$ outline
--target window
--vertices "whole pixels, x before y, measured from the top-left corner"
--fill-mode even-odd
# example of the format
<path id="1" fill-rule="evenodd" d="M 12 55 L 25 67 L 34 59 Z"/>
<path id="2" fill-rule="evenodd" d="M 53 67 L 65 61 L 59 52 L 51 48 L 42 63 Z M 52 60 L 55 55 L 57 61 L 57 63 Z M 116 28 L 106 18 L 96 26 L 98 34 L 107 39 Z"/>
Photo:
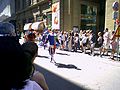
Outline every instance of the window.
<path id="1" fill-rule="evenodd" d="M 96 30 L 96 21 L 97 11 L 97 7 L 95 6 L 83 5 L 82 3 L 81 8 L 81 19 L 80 17 L 81 23 L 81 29 L 85 30 L 89 29 Z"/>
<path id="2" fill-rule="evenodd" d="M 26 0 L 26 6 L 31 6 L 31 0 Z"/>

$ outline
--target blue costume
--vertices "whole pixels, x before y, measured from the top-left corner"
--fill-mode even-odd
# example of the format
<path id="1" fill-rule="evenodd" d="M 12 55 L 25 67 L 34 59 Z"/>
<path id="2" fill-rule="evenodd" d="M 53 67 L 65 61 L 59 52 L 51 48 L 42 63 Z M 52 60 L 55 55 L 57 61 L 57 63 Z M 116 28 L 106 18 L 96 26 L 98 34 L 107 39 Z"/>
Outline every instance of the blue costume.
<path id="1" fill-rule="evenodd" d="M 48 40 L 50 45 L 49 48 L 49 53 L 51 56 L 51 62 L 54 61 L 55 62 L 53 58 L 54 53 L 55 55 L 56 43 L 60 43 L 59 42 L 57 38 L 56 34 L 52 33 L 49 33 L 47 40 L 47 42 Z"/>

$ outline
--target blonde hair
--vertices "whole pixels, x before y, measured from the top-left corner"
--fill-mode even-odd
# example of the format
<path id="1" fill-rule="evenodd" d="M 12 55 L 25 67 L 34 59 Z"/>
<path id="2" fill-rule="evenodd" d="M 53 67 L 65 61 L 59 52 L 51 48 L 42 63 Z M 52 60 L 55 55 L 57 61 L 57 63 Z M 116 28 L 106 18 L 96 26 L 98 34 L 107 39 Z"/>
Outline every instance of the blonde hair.
<path id="1" fill-rule="evenodd" d="M 103 34 L 100 32 L 98 32 L 98 36 L 101 36 Z"/>

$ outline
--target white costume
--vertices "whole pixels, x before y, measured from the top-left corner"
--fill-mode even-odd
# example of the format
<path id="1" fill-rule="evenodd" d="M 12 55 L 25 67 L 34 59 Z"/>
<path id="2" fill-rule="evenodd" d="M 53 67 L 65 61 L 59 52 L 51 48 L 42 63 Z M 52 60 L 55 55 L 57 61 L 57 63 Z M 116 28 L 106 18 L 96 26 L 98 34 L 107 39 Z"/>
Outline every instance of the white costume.
<path id="1" fill-rule="evenodd" d="M 44 90 L 34 81 L 28 80 L 27 84 L 25 85 L 23 89 L 19 89 L 22 90 Z M 15 90 L 17 89 L 13 89 L 11 90 Z"/>
<path id="2" fill-rule="evenodd" d="M 110 42 L 109 32 L 105 32 L 103 36 L 104 42 L 103 41 L 103 45 L 107 50 L 109 48 Z"/>
<path id="3" fill-rule="evenodd" d="M 24 89 L 21 90 L 44 90 L 34 81 L 29 80 L 27 83 L 27 84 Z"/>

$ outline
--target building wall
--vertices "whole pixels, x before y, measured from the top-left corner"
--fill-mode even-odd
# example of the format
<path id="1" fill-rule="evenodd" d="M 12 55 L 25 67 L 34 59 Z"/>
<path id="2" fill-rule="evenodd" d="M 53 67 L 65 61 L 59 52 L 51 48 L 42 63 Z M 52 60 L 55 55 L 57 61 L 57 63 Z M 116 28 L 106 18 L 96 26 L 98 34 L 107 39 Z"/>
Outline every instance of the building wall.
<path id="1" fill-rule="evenodd" d="M 3 21 L 7 19 L 8 18 L 12 17 L 15 13 L 15 5 L 14 0 L 0 0 L 0 21 Z"/>
<path id="2" fill-rule="evenodd" d="M 62 27 L 61 25 L 62 30 L 69 31 L 71 31 L 73 28 L 73 26 L 79 26 L 80 19 L 79 21 L 80 15 L 80 0 L 60 0 L 64 2 L 61 2 L 63 7 L 65 7 L 60 11 L 64 13 L 60 13 L 63 15 L 61 15 L 63 18 L 61 20 Z"/>
<path id="3" fill-rule="evenodd" d="M 119 2 L 120 0 L 106 0 L 106 4 L 105 17 L 105 28 L 107 28 L 111 31 L 114 30 L 114 20 L 112 19 L 112 15 L 113 11 L 112 6 L 113 2 L 115 1 Z"/>
<path id="4" fill-rule="evenodd" d="M 60 26 L 61 30 L 69 31 L 73 29 L 73 26 L 78 26 L 80 29 L 80 16 L 81 8 L 80 6 L 81 2 L 89 2 L 85 4 L 92 4 L 93 1 L 91 2 L 87 0 L 61 0 L 60 3 Z M 30 0 L 16 0 L 17 2 L 15 6 L 16 6 L 16 13 L 17 13 L 15 18 L 16 18 L 18 25 L 20 25 L 22 29 L 23 27 L 23 23 L 25 19 L 35 19 L 32 21 L 36 21 L 36 16 L 37 14 L 41 14 L 44 11 L 46 11 L 46 8 L 43 7 L 47 7 L 43 4 L 46 2 L 47 4 L 48 0 L 39 0 L 40 1 L 37 3 L 34 2 L 39 1 L 37 0 L 31 0 L 31 1 L 32 2 L 28 2 L 26 1 L 30 1 Z M 112 5 L 114 1 L 114 0 L 106 0 L 105 15 L 103 15 L 99 14 L 99 11 L 98 14 L 97 18 L 102 18 L 102 20 L 98 20 L 97 23 L 98 24 L 102 22 L 102 24 L 97 26 L 97 28 L 101 28 L 99 27 L 104 26 L 104 21 L 105 23 L 105 27 L 103 28 L 107 28 L 106 27 L 110 29 L 111 30 L 113 30 L 114 26 L 114 20 L 112 18 L 112 14 L 113 10 L 112 9 Z M 10 12 L 14 13 L 15 9 L 14 11 L 14 5 L 13 5 L 14 3 L 10 5 L 12 6 L 11 9 L 12 11 Z M 0 2 L 7 1 L 8 3 L 8 0 L 1 0 Z M 30 5 L 27 3 L 31 3 L 31 5 Z M 119 2 L 120 0 L 115 0 L 118 1 Z M 12 0 L 13 3 L 14 0 Z M 99 2 L 94 2 L 97 3 Z M 104 19 L 105 16 L 105 21 Z M 28 21 L 29 23 L 29 20 Z"/>
<path id="5" fill-rule="evenodd" d="M 71 24 L 72 27 L 70 28 L 73 28 L 73 26 L 78 26 L 80 29 L 79 25 L 80 27 L 80 8 L 81 10 L 80 5 L 80 0 L 75 0 L 71 1 L 71 6 L 74 6 L 72 8 L 74 9 L 70 11 L 72 11 L 72 19 L 73 17 L 72 22 L 72 26 Z"/>
<path id="6" fill-rule="evenodd" d="M 69 29 L 70 31 L 71 21 L 71 13 L 72 15 L 71 11 L 69 15 L 68 12 L 68 1 L 70 0 L 64 0 L 63 3 L 64 1 L 63 5 L 64 3 L 63 14 L 63 22 L 64 24 L 63 25 L 64 29 L 63 30 L 67 31 Z"/>
<path id="7" fill-rule="evenodd" d="M 94 1 L 90 2 L 92 1 L 82 0 L 63 0 L 65 1 L 62 0 L 60 0 L 64 2 L 62 3 L 64 4 L 63 7 L 64 7 L 63 10 L 63 18 L 64 16 L 63 20 L 64 26 L 63 24 L 64 30 L 68 31 L 73 29 L 74 26 L 78 26 L 79 30 L 81 28 L 80 24 L 81 26 L 81 8 L 82 10 L 81 5 L 81 4 L 88 5 L 93 6 L 91 5 L 98 7 L 98 12 L 96 17 L 97 21 L 96 20 L 97 25 L 95 33 L 97 30 L 98 32 L 99 26 L 99 8 L 98 4 L 99 6 L 98 0 L 93 2 Z"/>
<path id="8" fill-rule="evenodd" d="M 16 0 L 16 22 L 18 26 L 17 26 L 21 32 L 23 28 L 25 23 L 29 23 L 32 22 L 32 23 L 37 21 L 37 16 L 38 16 L 42 15 L 42 11 L 48 8 L 49 7 L 45 4 L 48 3 L 48 0 L 30 0 L 32 1 L 28 0 Z"/>

